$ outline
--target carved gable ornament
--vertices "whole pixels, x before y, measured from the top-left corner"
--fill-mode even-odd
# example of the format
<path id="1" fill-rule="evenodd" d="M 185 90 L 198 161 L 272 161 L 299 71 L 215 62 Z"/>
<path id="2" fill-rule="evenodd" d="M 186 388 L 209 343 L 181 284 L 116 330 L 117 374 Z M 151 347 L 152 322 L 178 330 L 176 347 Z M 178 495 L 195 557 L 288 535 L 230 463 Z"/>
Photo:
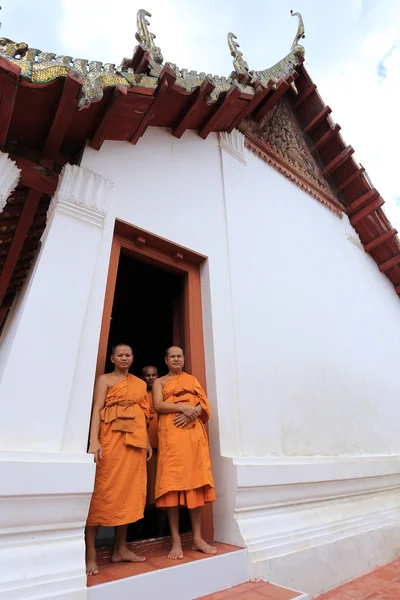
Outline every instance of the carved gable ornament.
<path id="1" fill-rule="evenodd" d="M 336 214 L 341 216 L 342 210 L 324 178 L 304 139 L 294 116 L 285 99 L 281 99 L 259 124 L 251 120 L 244 121 L 239 128 L 246 136 L 245 145 L 262 159 L 330 209 Z"/>

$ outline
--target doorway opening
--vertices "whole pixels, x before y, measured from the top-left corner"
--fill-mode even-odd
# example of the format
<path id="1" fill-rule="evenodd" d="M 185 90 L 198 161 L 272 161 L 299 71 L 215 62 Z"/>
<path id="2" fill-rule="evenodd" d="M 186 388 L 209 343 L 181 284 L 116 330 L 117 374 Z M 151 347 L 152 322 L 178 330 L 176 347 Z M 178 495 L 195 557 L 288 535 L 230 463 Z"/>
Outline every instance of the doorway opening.
<path id="1" fill-rule="evenodd" d="M 165 349 L 172 345 L 183 346 L 184 333 L 183 328 L 183 302 L 185 275 L 181 273 L 175 273 L 148 263 L 132 256 L 129 252 L 122 250 L 119 261 L 110 324 L 107 348 L 106 372 L 113 371 L 113 366 L 110 360 L 112 346 L 118 343 L 126 343 L 133 348 L 134 360 L 129 372 L 141 378 L 145 366 L 155 366 L 161 376 L 167 373 L 164 359 Z M 129 525 L 127 538 L 129 542 L 169 536 L 170 532 L 165 512 L 150 506 L 146 506 L 144 519 Z M 190 519 L 187 507 L 180 507 L 180 529 L 183 534 L 190 530 Z M 101 528 L 97 540 L 99 546 L 112 543 L 113 528 Z"/>
<path id="2" fill-rule="evenodd" d="M 185 349 L 185 371 L 194 374 L 206 391 L 205 365 L 202 314 L 200 267 L 205 257 L 120 221 L 116 222 L 110 260 L 97 362 L 96 376 L 113 369 L 109 357 L 112 344 L 124 342 L 132 346 L 135 358 L 131 371 L 135 376 L 141 377 L 143 367 L 150 365 L 156 366 L 161 375 L 167 373 L 163 355 L 167 346 L 176 345 Z M 160 522 L 159 515 L 164 513 L 154 508 L 147 510 L 143 520 L 129 527 L 127 540 L 132 541 L 163 537 L 170 534 L 166 519 Z M 212 505 L 208 503 L 202 511 L 202 529 L 205 539 L 213 541 L 213 526 Z M 114 536 L 113 528 L 100 528 L 97 542 L 99 546 L 112 545 Z M 190 530 L 190 521 L 187 509 L 182 507 L 180 518 L 180 532 L 184 533 Z"/>

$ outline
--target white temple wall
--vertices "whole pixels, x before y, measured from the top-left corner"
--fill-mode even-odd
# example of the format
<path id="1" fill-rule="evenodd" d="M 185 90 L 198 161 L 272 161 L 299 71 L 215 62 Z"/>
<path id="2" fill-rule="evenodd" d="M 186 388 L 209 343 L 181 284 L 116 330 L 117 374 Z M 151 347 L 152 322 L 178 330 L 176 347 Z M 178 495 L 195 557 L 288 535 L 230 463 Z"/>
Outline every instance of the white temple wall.
<path id="1" fill-rule="evenodd" d="M 244 456 L 290 456 L 384 454 L 400 452 L 398 399 L 400 395 L 399 363 L 400 345 L 400 303 L 391 283 L 381 274 L 372 258 L 346 239 L 343 221 L 250 152 L 246 151 L 247 166 L 242 166 L 230 156 L 223 152 L 225 192 L 227 199 L 227 222 L 232 284 L 232 298 L 237 358 L 237 376 Z"/>
<path id="2" fill-rule="evenodd" d="M 224 416 L 219 421 L 219 432 L 222 454 L 235 455 L 240 453 L 238 426 L 238 414 L 235 378 L 235 348 L 230 307 L 230 285 L 225 210 L 220 155 L 216 135 L 211 135 L 204 141 L 194 132 L 187 132 L 182 140 L 175 139 L 168 130 L 150 128 L 136 146 L 127 143 L 105 142 L 99 153 L 88 147 L 85 151 L 82 162 L 83 166 L 100 173 L 114 182 L 115 217 L 153 234 L 208 257 L 206 264 L 202 269 L 203 291 L 207 288 L 210 300 L 204 311 L 205 329 L 213 339 L 205 347 L 208 389 L 212 405 L 216 408 L 216 398 L 218 398 L 218 412 Z"/>
<path id="3" fill-rule="evenodd" d="M 210 435 L 218 498 L 213 513 L 217 540 L 246 545 L 251 559 L 253 577 L 261 577 L 315 594 L 391 559 L 397 553 L 396 536 L 400 531 L 400 468 L 397 417 L 397 401 L 400 385 L 396 377 L 399 345 L 400 303 L 391 285 L 358 245 L 349 241 L 349 225 L 249 152 L 240 150 L 240 138 L 225 136 L 220 151 L 214 134 L 204 141 L 191 131 L 176 141 L 167 130 L 149 129 L 136 147 L 127 144 L 106 142 L 99 153 L 87 148 L 81 163 L 115 182 L 115 217 L 208 257 L 202 269 L 203 311 L 208 393 L 215 412 Z M 351 559 L 356 548 L 360 560 Z"/>
<path id="4" fill-rule="evenodd" d="M 41 598 L 51 581 L 54 591 L 66 590 L 65 597 L 86 598 L 83 558 L 83 527 L 93 480 L 94 462 L 85 452 L 95 365 L 114 220 L 121 220 L 207 257 L 201 269 L 207 388 L 213 411 L 210 433 L 217 499 L 214 509 L 215 535 L 221 541 L 247 545 L 254 575 L 315 594 L 391 559 L 396 554 L 400 523 L 400 470 L 397 399 L 400 391 L 397 374 L 400 339 L 400 302 L 392 287 L 369 256 L 349 240 L 344 222 L 241 146 L 241 136 L 225 136 L 220 150 L 216 134 L 204 141 L 189 131 L 178 141 L 166 130 L 150 128 L 137 146 L 107 141 L 99 152 L 86 148 L 81 169 L 75 168 L 68 193 L 59 200 L 31 278 L 16 304 L 1 339 L 0 405 L 2 409 L 0 474 L 6 483 L 1 497 L 7 537 L 19 536 L 27 565 L 22 584 L 11 570 L 0 581 L 0 599 L 24 585 L 24 598 Z M 111 181 L 114 187 L 107 215 L 93 205 Z M 50 555 L 36 565 L 29 557 L 46 543 Z M 56 547 L 65 559 L 65 573 L 54 575 L 57 568 Z M 11 550 L 0 540 L 0 553 L 12 563 Z M 78 191 L 82 176 L 88 182 L 79 201 Z M 41 572 L 34 590 L 32 580 L 40 567 Z"/>

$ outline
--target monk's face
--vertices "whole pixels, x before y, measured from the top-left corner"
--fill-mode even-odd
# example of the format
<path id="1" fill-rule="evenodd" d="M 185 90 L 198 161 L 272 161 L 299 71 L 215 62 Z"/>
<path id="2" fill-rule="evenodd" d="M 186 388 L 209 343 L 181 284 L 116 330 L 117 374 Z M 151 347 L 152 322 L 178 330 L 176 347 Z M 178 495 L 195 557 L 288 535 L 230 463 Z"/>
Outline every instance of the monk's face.
<path id="1" fill-rule="evenodd" d="M 182 349 L 178 347 L 171 347 L 168 352 L 168 356 L 164 359 L 168 367 L 169 371 L 178 372 L 182 371 L 184 364 L 184 357 Z"/>
<path id="2" fill-rule="evenodd" d="M 150 367 L 145 367 L 143 371 L 143 378 L 147 385 L 147 389 L 150 390 L 152 389 L 152 386 L 155 380 L 156 378 L 157 380 L 158 374 L 157 370 L 155 367 L 149 366 Z"/>
<path id="3" fill-rule="evenodd" d="M 115 367 L 123 370 L 130 367 L 134 359 L 133 355 L 132 350 L 129 346 L 122 345 L 117 347 L 113 355 L 111 355 L 111 361 L 115 366 Z"/>

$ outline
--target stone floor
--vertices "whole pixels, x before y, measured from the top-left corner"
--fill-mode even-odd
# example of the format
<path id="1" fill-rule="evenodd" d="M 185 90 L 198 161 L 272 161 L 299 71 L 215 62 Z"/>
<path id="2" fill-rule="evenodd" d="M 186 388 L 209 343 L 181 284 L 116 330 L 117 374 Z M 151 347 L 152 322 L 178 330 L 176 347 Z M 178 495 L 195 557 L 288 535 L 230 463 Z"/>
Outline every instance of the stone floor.
<path id="1" fill-rule="evenodd" d="M 314 600 L 400 600 L 400 558 L 364 576 L 354 580 L 320 596 Z"/>
<path id="2" fill-rule="evenodd" d="M 184 551 L 184 559 L 177 561 L 170 560 L 167 556 L 171 543 L 169 538 L 164 538 L 133 543 L 128 545 L 134 551 L 146 557 L 146 561 L 141 563 L 120 563 L 114 564 L 110 562 L 111 548 L 99 548 L 97 551 L 97 560 L 99 568 L 99 574 L 95 576 L 88 576 L 87 581 L 88 587 L 122 579 L 136 575 L 167 568 L 172 568 L 177 565 L 200 560 L 207 560 L 208 556 L 192 550 L 191 537 L 190 533 L 182 535 L 182 543 Z M 216 542 L 215 545 L 217 547 L 219 555 L 237 551 L 241 548 L 230 545 Z"/>
<path id="3" fill-rule="evenodd" d="M 229 589 L 201 597 L 195 600 L 293 600 L 297 598 L 301 598 L 302 595 L 297 592 L 274 585 L 270 583 L 262 582 L 257 583 L 249 582 Z"/>

